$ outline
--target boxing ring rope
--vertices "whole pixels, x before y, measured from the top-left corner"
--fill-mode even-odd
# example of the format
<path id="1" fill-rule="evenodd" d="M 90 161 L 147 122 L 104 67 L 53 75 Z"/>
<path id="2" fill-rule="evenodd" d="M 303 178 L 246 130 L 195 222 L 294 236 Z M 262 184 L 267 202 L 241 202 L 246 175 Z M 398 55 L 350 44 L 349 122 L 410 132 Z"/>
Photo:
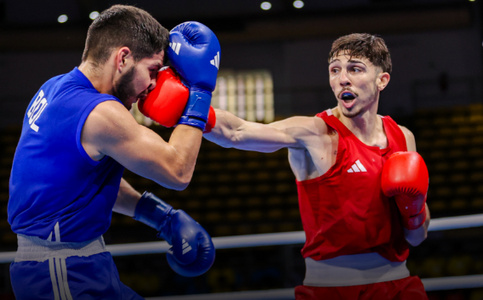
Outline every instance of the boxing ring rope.
<path id="1" fill-rule="evenodd" d="M 271 233 L 220 237 L 214 237 L 213 242 L 216 249 L 227 249 L 251 247 L 302 244 L 305 242 L 305 234 L 302 230 L 293 232 Z M 424 286 L 427 291 L 462 289 L 483 287 L 483 274 L 479 275 L 472 275 L 422 279 Z M 149 242 L 125 244 L 115 244 L 106 246 L 113 256 L 120 256 L 150 254 L 165 253 L 169 250 L 169 245 L 164 241 L 157 241 L 153 242 Z M 483 214 L 469 215 L 439 218 L 431 220 L 428 231 L 439 231 L 470 228 L 479 227 L 483 227 Z M 229 293 L 229 299 L 293 299 L 293 288 L 267 291 L 260 291 Z M 0 263 L 8 263 L 14 260 L 15 255 L 15 251 L 0 253 Z M 190 296 L 178 296 L 172 297 L 150 298 L 151 299 L 202 299 L 208 295 L 192 295 Z M 209 299 L 227 299 L 227 293 L 220 293 L 220 295 L 210 294 Z"/>

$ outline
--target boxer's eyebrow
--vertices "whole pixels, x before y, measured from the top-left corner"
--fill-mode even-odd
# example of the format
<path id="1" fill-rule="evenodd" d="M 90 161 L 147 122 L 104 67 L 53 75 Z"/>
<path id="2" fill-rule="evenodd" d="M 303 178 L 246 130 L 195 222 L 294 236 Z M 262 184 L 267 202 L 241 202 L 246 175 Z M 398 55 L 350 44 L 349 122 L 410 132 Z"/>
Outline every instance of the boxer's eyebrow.
<path id="1" fill-rule="evenodd" d="M 356 63 L 366 65 L 362 60 L 356 59 L 350 59 L 348 62 L 352 63 Z"/>
<path id="2" fill-rule="evenodd" d="M 337 58 L 335 59 L 331 59 L 333 60 L 329 61 L 329 65 L 335 62 L 339 62 L 341 60 Z"/>

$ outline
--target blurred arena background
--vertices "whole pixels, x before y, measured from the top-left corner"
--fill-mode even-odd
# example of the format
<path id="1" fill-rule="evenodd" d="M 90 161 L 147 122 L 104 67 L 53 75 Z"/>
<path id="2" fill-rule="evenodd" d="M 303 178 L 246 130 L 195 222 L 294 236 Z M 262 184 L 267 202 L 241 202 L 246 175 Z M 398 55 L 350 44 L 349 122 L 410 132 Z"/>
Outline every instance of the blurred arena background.
<path id="1" fill-rule="evenodd" d="M 336 104 L 328 84 L 327 56 L 331 42 L 340 35 L 355 32 L 368 32 L 381 35 L 386 41 L 392 54 L 393 68 L 391 82 L 381 96 L 379 113 L 391 115 L 397 122 L 410 128 L 416 136 L 418 150 L 427 162 L 431 178 L 428 201 L 433 218 L 483 213 L 483 113 L 482 76 L 483 7 L 480 0 L 419 0 L 405 1 L 389 0 L 303 1 L 302 7 L 296 8 L 293 0 L 271 0 L 271 9 L 263 10 L 261 0 L 96 1 L 92 0 L 39 1 L 0 0 L 0 251 L 15 251 L 17 237 L 11 232 L 6 219 L 9 173 L 24 111 L 33 94 L 44 81 L 54 75 L 67 72 L 79 64 L 90 14 L 116 3 L 132 4 L 150 11 L 167 29 L 187 20 L 200 21 L 214 30 L 222 46 L 220 74 L 213 104 L 260 123 L 297 115 L 313 115 Z M 298 211 L 296 189 L 285 149 L 269 155 L 222 148 L 204 140 L 192 184 L 183 192 L 168 190 L 128 172 L 126 176 L 137 189 L 152 191 L 176 208 L 184 210 L 203 225 L 213 237 L 296 231 L 302 230 Z M 300 253 L 301 244 L 290 245 L 218 250 L 215 264 L 209 272 L 197 278 L 182 278 L 170 270 L 163 254 L 124 256 L 115 257 L 122 280 L 143 296 L 150 297 L 290 288 L 302 283 L 304 266 Z M 423 278 L 483 274 L 483 228 L 477 228 L 432 232 L 422 245 L 413 249 L 407 263 L 412 273 Z M 108 244 L 135 243 L 156 240 L 155 231 L 127 217 L 114 215 L 111 228 L 104 238 Z M 483 288 L 429 291 L 430 299 L 483 299 Z M 7 264 L 0 264 L 0 299 L 12 299 Z M 137 118 L 164 136 L 169 136 L 170 130 L 147 122 L 133 111 Z"/>

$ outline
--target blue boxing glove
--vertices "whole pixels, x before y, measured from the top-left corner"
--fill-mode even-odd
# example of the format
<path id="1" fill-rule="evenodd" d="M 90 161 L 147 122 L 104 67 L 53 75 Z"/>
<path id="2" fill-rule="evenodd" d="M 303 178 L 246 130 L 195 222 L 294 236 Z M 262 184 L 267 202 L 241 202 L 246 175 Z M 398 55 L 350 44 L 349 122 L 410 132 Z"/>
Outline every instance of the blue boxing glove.
<path id="1" fill-rule="evenodd" d="M 201 275 L 210 269 L 214 262 L 215 256 L 215 249 L 210 236 L 200 224 L 195 221 L 187 214 L 182 210 L 177 210 L 157 197 L 150 193 L 144 192 L 136 207 L 134 219 L 139 221 L 157 230 L 158 236 L 165 239 L 171 247 L 167 254 L 168 263 L 175 272 L 186 277 L 193 277 Z"/>
<path id="2" fill-rule="evenodd" d="M 220 44 L 215 34 L 206 26 L 198 22 L 190 21 L 178 25 L 170 31 L 170 47 L 168 48 L 167 55 L 172 65 L 180 75 L 184 84 L 189 87 L 190 93 L 189 98 L 184 111 L 178 123 L 193 126 L 204 130 L 208 117 L 209 108 L 211 103 L 212 92 L 215 88 L 220 59 Z"/>

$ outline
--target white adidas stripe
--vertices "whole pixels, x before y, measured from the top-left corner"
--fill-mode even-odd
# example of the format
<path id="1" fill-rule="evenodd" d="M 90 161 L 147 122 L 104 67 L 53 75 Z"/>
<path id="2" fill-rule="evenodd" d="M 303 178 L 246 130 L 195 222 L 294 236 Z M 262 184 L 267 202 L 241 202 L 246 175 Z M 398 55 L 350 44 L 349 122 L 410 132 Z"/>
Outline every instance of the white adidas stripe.
<path id="1" fill-rule="evenodd" d="M 68 284 L 67 277 L 67 271 L 65 258 L 54 258 L 49 258 L 49 269 L 54 295 L 54 300 L 73 300 Z"/>
<path id="2" fill-rule="evenodd" d="M 183 250 L 182 253 L 183 255 L 187 253 L 192 250 L 192 248 L 189 244 L 184 238 L 182 241 L 183 245 L 182 243 Z"/>
<path id="3" fill-rule="evenodd" d="M 360 161 L 361 160 L 357 160 L 351 167 L 347 172 L 350 173 L 354 173 L 367 172 L 366 168 L 363 165 Z"/>
<path id="4" fill-rule="evenodd" d="M 173 50 L 178 56 L 180 51 L 181 45 L 181 43 L 171 42 L 169 45 L 172 50 Z"/>
<path id="5" fill-rule="evenodd" d="M 361 172 L 367 172 L 367 171 L 360 161 L 361 160 L 357 160 L 355 164 L 357 164 L 357 165 L 359 168 Z"/>
<path id="6" fill-rule="evenodd" d="M 219 69 L 220 61 L 220 52 L 218 51 L 214 58 L 215 59 L 213 59 L 209 62 L 216 67 L 218 69 Z"/>

